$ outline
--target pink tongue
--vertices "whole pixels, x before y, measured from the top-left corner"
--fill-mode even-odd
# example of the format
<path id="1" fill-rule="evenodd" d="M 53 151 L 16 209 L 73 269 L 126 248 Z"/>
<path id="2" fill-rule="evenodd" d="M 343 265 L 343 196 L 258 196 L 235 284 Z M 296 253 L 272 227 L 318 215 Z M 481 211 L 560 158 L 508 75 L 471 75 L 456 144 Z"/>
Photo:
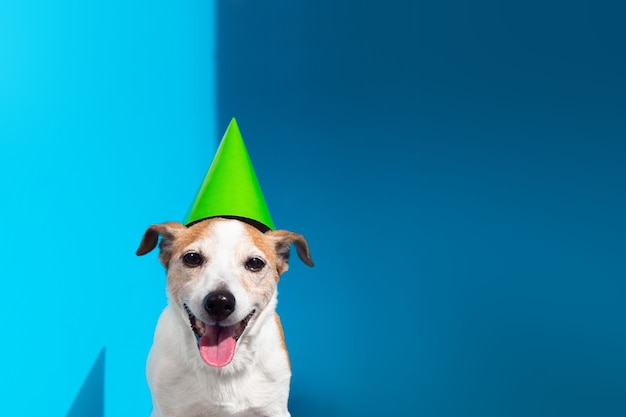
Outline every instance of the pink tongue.
<path id="1" fill-rule="evenodd" d="M 233 360 L 236 345 L 236 341 L 233 337 L 234 331 L 234 326 L 222 327 L 218 325 L 206 325 L 206 331 L 200 340 L 200 356 L 208 365 L 216 367 L 223 367 L 229 364 Z"/>

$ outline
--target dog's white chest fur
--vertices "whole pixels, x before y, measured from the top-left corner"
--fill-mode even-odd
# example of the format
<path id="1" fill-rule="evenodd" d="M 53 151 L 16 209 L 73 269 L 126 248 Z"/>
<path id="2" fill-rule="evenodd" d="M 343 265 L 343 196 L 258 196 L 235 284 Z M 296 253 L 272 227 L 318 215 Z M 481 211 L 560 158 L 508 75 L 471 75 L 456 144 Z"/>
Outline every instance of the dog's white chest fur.
<path id="1" fill-rule="evenodd" d="M 235 357 L 227 369 L 209 367 L 200 358 L 195 338 L 187 331 L 188 326 L 169 305 L 163 312 L 159 320 L 152 348 L 148 359 L 147 376 L 153 398 L 158 398 L 158 404 L 154 405 L 153 417 L 164 416 L 216 417 L 221 416 L 289 416 L 286 407 L 289 388 L 290 370 L 286 355 L 275 342 L 279 338 L 277 326 L 271 316 L 252 345 L 242 340 Z"/>
<path id="2" fill-rule="evenodd" d="M 275 311 L 277 300 L 276 285 L 281 274 L 286 271 L 290 244 L 295 243 L 300 259 L 312 266 L 307 244 L 301 235 L 285 231 L 271 231 L 263 233 L 237 220 L 211 219 L 186 227 L 174 222 L 150 226 L 136 254 L 143 255 L 155 247 L 161 235 L 160 258 L 167 270 L 168 305 L 159 318 L 147 365 L 147 377 L 153 399 L 152 417 L 289 417 L 287 405 L 291 372 L 279 318 Z"/>

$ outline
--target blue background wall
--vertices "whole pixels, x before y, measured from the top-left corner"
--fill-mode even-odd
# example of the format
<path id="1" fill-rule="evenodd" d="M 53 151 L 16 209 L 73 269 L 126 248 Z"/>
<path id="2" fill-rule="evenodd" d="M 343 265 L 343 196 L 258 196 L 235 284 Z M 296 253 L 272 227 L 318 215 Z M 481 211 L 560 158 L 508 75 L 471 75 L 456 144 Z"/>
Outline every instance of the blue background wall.
<path id="1" fill-rule="evenodd" d="M 97 6 L 63 0 L 51 6 L 38 1 L 0 4 L 0 181 L 5 229 L 2 252 L 2 408 L 12 415 L 100 415 L 87 407 L 104 408 L 107 416 L 147 415 L 151 406 L 142 370 L 156 319 L 165 302 L 163 272 L 154 255 L 137 259 L 133 252 L 147 224 L 182 218 L 206 168 L 218 139 L 232 116 L 237 117 L 277 226 L 307 235 L 316 265 L 312 271 L 295 260 L 280 285 L 280 307 L 294 368 L 291 407 L 293 416 L 385 415 L 466 416 L 587 415 L 626 415 L 625 307 L 626 187 L 624 12 L 615 2 L 526 2 L 517 6 L 488 1 L 262 2 L 225 0 L 218 2 L 153 2 L 147 5 L 112 2 Z M 104 382 L 104 402 L 96 393 Z"/>
<path id="2" fill-rule="evenodd" d="M 626 248 L 626 78 L 624 11 L 617 2 L 535 1 L 512 3 L 492 1 L 284 1 L 264 2 L 218 2 L 218 106 L 220 126 L 236 114 L 278 227 L 295 229 L 308 236 L 316 266 L 312 271 L 297 262 L 281 282 L 280 306 L 293 361 L 292 413 L 296 416 L 530 416 L 626 416 L 625 252 Z"/>

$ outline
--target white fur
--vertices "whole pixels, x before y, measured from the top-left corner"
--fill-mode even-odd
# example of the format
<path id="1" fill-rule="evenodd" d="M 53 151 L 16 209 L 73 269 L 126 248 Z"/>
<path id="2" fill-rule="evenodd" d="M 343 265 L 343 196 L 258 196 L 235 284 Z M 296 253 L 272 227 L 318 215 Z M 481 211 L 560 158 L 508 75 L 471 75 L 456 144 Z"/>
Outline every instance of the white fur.
<path id="1" fill-rule="evenodd" d="M 185 250 L 199 251 L 208 256 L 206 265 L 175 294 L 168 292 L 168 304 L 159 318 L 152 347 L 147 361 L 147 377 L 153 400 L 152 417 L 236 417 L 290 417 L 287 404 L 291 372 L 286 353 L 282 348 L 281 333 L 275 316 L 276 296 L 276 280 L 271 271 L 272 265 L 267 265 L 268 271 L 253 278 L 269 286 L 267 280 L 272 280 L 272 296 L 268 299 L 262 299 L 253 291 L 246 291 L 242 274 L 251 273 L 242 267 L 245 258 L 259 256 L 268 259 L 247 234 L 247 230 L 237 221 L 219 221 L 214 224 L 209 234 L 191 243 Z M 202 304 L 205 295 L 219 288 L 226 288 L 232 292 L 236 300 L 235 312 L 229 317 L 226 326 L 240 321 L 256 308 L 255 313 L 238 342 L 233 361 L 223 368 L 214 368 L 204 363 L 199 354 L 197 343 L 182 303 L 186 303 L 196 316 L 208 322 Z M 171 274 L 184 273 L 184 267 L 178 260 L 172 259 L 168 269 L 168 281 Z"/>

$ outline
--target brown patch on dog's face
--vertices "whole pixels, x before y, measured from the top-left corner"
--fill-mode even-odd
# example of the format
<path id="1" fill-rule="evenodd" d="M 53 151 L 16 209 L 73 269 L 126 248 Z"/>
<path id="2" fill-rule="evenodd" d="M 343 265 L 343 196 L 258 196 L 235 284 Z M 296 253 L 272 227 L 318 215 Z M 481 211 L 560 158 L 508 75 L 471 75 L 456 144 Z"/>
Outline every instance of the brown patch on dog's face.
<path id="1" fill-rule="evenodd" d="M 192 243 L 202 238 L 207 235 L 211 224 L 211 219 L 188 227 L 176 222 L 168 222 L 150 226 L 145 233 L 140 245 L 137 251 L 137 255 L 143 255 L 148 253 L 156 247 L 159 236 L 161 236 L 159 259 L 166 269 L 168 273 L 168 279 L 167 283 L 168 289 L 172 294 L 177 294 L 181 287 L 184 283 L 186 274 L 179 271 L 172 273 L 170 266 L 176 269 L 180 269 L 180 265 L 176 266 L 172 264 L 172 260 L 182 257 L 182 251 Z"/>
<path id="2" fill-rule="evenodd" d="M 180 233 L 177 238 L 172 247 L 172 252 L 173 256 L 181 255 L 183 250 L 194 242 L 195 242 L 209 235 L 211 225 L 214 221 L 211 218 L 210 220 L 206 220 L 185 228 L 187 230 L 183 233 Z"/>
<path id="3" fill-rule="evenodd" d="M 264 233 L 249 225 L 245 225 L 247 231 L 251 239 L 253 245 L 261 251 L 265 256 L 269 267 L 275 272 L 274 277 L 275 282 L 279 281 L 280 275 L 278 267 L 278 259 L 275 246 L 273 241 L 268 234 Z"/>
<path id="4" fill-rule="evenodd" d="M 241 283 L 244 289 L 250 293 L 252 297 L 262 301 L 263 306 L 270 300 L 274 293 L 279 278 L 279 274 L 276 267 L 277 263 L 277 257 L 274 245 L 267 235 L 250 225 L 241 223 L 245 230 L 245 235 L 249 240 L 247 247 L 247 252 L 241 254 L 244 267 L 244 272 L 241 276 Z M 248 267 L 250 263 L 258 266 L 259 262 L 263 264 L 263 268 L 256 270 Z"/>
<path id="5" fill-rule="evenodd" d="M 183 258 L 186 253 L 190 252 L 189 247 L 195 243 L 207 238 L 210 236 L 212 225 L 219 219 L 210 219 L 196 223 L 189 227 L 185 227 L 185 231 L 179 233 L 168 249 L 169 249 L 168 257 L 172 260 L 167 267 L 167 287 L 168 291 L 177 301 L 185 285 L 199 277 L 202 273 L 203 269 L 203 265 L 192 268 L 184 265 Z M 210 254 L 203 251 L 202 248 L 198 248 L 192 252 L 197 252 L 202 258 L 204 263 L 210 262 Z"/>

